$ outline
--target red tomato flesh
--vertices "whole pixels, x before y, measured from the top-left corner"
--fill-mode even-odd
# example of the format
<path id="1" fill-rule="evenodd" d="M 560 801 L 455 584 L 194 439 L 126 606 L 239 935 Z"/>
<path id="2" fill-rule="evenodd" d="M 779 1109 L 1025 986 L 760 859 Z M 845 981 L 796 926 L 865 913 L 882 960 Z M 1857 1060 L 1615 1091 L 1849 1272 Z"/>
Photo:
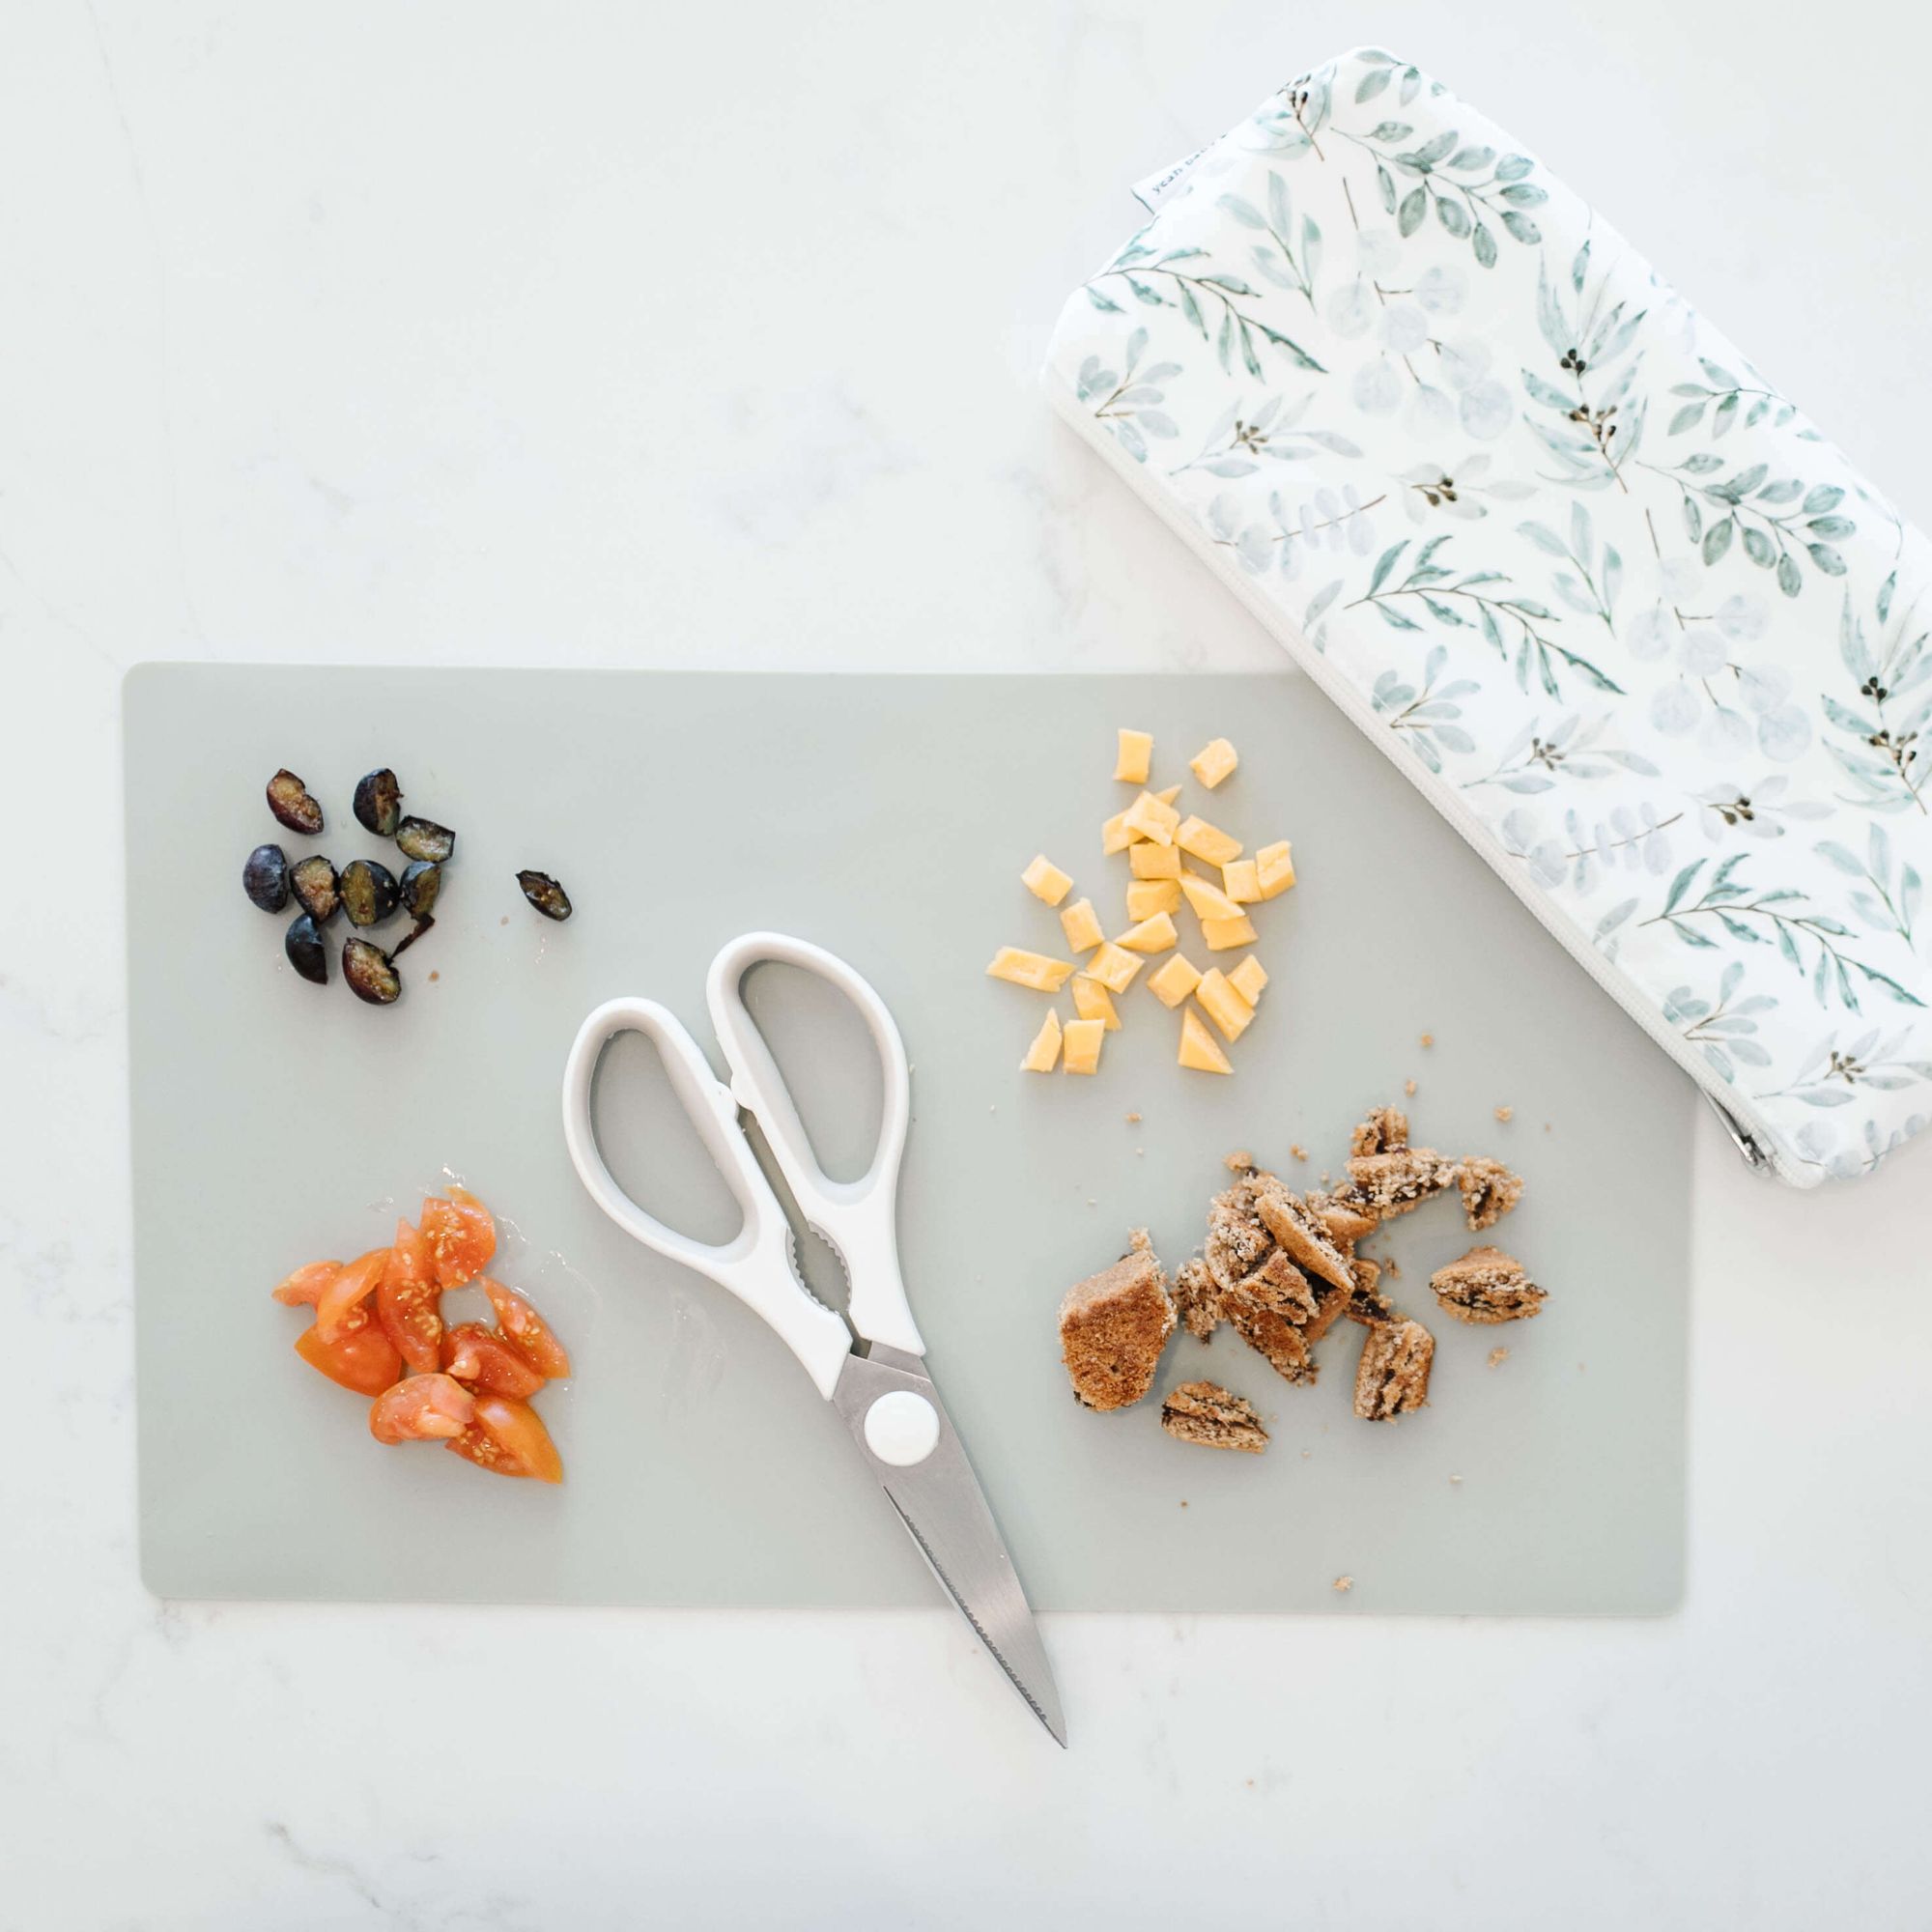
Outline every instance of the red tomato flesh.
<path id="1" fill-rule="evenodd" d="M 472 1423 L 445 1445 L 449 1450 L 495 1473 L 555 1484 L 562 1481 L 561 1460 L 540 1417 L 526 1402 L 495 1396 L 478 1397 Z"/>
<path id="2" fill-rule="evenodd" d="M 377 1396 L 396 1381 L 402 1371 L 401 1356 L 366 1307 L 352 1307 L 342 1319 L 332 1339 L 324 1340 L 319 1321 L 301 1333 L 294 1345 L 297 1352 L 316 1370 L 341 1385 L 367 1396 Z"/>
<path id="3" fill-rule="evenodd" d="M 457 1324 L 444 1332 L 440 1361 L 445 1372 L 482 1394 L 522 1400 L 541 1389 L 547 1378 L 498 1334 L 478 1322 Z"/>
<path id="4" fill-rule="evenodd" d="M 370 1411 L 370 1430 L 377 1440 L 388 1444 L 416 1440 L 448 1440 L 459 1436 L 473 1420 L 475 1404 L 470 1393 L 447 1376 L 439 1373 L 414 1375 L 394 1383 L 376 1397 Z"/>
<path id="5" fill-rule="evenodd" d="M 432 1252 L 438 1280 L 444 1289 L 460 1288 L 473 1279 L 495 1255 L 497 1243 L 493 1218 L 482 1203 L 465 1189 L 452 1186 L 446 1199 L 432 1197 L 425 1201 L 419 1224 Z"/>
<path id="6" fill-rule="evenodd" d="M 273 1298 L 286 1306 L 315 1305 L 324 1290 L 344 1265 L 340 1261 L 320 1261 L 307 1264 L 291 1273 L 271 1291 Z"/>
<path id="7" fill-rule="evenodd" d="M 567 1351 L 529 1301 L 501 1283 L 484 1275 L 479 1282 L 495 1311 L 502 1339 L 546 1378 L 567 1378 L 572 1373 Z"/>
<path id="8" fill-rule="evenodd" d="M 383 1328 L 412 1371 L 428 1374 L 438 1370 L 442 1330 L 439 1288 L 431 1246 L 419 1230 L 405 1220 L 398 1221 L 395 1240 L 377 1290 L 376 1314 Z"/>
<path id="9" fill-rule="evenodd" d="M 387 1265 L 390 1251 L 385 1248 L 370 1251 L 342 1268 L 323 1291 L 317 1302 L 316 1325 L 324 1342 L 333 1341 L 342 1331 L 345 1318 L 359 1306 L 374 1290 Z"/>

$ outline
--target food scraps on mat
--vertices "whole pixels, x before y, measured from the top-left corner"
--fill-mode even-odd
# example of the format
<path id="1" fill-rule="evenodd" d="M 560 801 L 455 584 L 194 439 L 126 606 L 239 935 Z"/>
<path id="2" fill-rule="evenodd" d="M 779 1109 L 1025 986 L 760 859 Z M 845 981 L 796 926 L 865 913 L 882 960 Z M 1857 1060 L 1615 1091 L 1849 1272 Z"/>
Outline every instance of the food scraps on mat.
<path id="1" fill-rule="evenodd" d="M 270 843 L 258 846 L 249 855 L 244 865 L 243 881 L 245 894 L 260 910 L 277 914 L 285 908 L 291 894 L 288 861 L 282 847 Z"/>
<path id="2" fill-rule="evenodd" d="M 284 1305 L 313 1308 L 313 1321 L 294 1344 L 298 1353 L 330 1380 L 373 1399 L 368 1424 L 375 1439 L 385 1444 L 430 1439 L 495 1474 L 561 1482 L 561 1461 L 530 1400 L 548 1381 L 572 1375 L 568 1353 L 533 1305 L 515 1290 L 483 1274 L 497 1248 L 494 1219 L 479 1199 L 454 1185 L 444 1196 L 426 1199 L 417 1225 L 399 1219 L 392 1246 L 369 1251 L 352 1262 L 318 1261 L 296 1269 L 270 1292 Z M 484 1290 L 497 1321 L 443 1324 L 441 1294 L 472 1284 Z"/>
<path id="3" fill-rule="evenodd" d="M 267 800 L 272 815 L 289 830 L 310 836 L 319 835 L 325 827 L 322 807 L 309 793 L 302 780 L 284 767 L 275 773 L 266 787 Z"/>
<path id="4" fill-rule="evenodd" d="M 1244 1151 L 1226 1157 L 1232 1179 L 1210 1202 L 1202 1251 L 1180 1265 L 1170 1288 L 1146 1231 L 1135 1231 L 1128 1255 L 1067 1292 L 1059 1314 L 1062 1353 L 1077 1402 L 1089 1408 L 1131 1406 L 1151 1391 L 1167 1340 L 1178 1324 L 1205 1343 L 1225 1323 L 1290 1385 L 1313 1385 L 1319 1378 L 1316 1346 L 1344 1319 L 1368 1330 L 1356 1370 L 1353 1408 L 1362 1420 L 1388 1421 L 1426 1406 L 1435 1340 L 1429 1330 L 1398 1310 L 1381 1292 L 1382 1266 L 1357 1247 L 1386 1222 L 1413 1210 L 1435 1195 L 1461 1195 L 1467 1226 L 1478 1232 L 1514 1208 L 1523 1191 L 1521 1179 L 1486 1154 L 1452 1159 L 1410 1143 L 1409 1122 L 1400 1108 L 1373 1108 L 1352 1131 L 1346 1179 L 1331 1189 L 1293 1190 Z M 1460 1322 L 1486 1325 L 1534 1317 L 1548 1296 L 1514 1257 L 1483 1244 L 1436 1270 L 1430 1282 L 1439 1307 Z M 1183 1441 L 1260 1452 L 1267 1434 L 1243 1399 L 1213 1383 L 1186 1382 L 1162 1403 L 1161 1426 Z"/>
<path id="5" fill-rule="evenodd" d="M 517 873 L 518 883 L 526 898 L 531 906 L 546 918 L 559 923 L 570 919 L 573 910 L 572 903 L 562 886 L 549 874 L 534 869 L 523 869 Z"/>
<path id="6" fill-rule="evenodd" d="M 1241 839 L 1197 814 L 1183 814 L 1177 803 L 1181 786 L 1149 790 L 1153 734 L 1124 727 L 1118 732 L 1114 779 L 1140 787 L 1132 803 L 1102 824 L 1102 855 L 1127 854 L 1130 868 L 1123 895 L 1125 923 L 1111 936 L 1091 894 L 1070 899 L 1075 879 L 1041 852 L 1018 875 L 1029 892 L 1058 913 L 1065 951 L 1086 957 L 1079 963 L 1008 945 L 998 949 L 987 975 L 1054 996 L 1073 978 L 1074 1023 L 1054 1012 L 1052 1027 L 1043 1026 L 1019 1064 L 1025 1071 L 1094 1072 L 1084 1046 L 1064 1052 L 1067 1025 L 1098 1018 L 1104 1031 L 1119 1031 L 1123 1023 L 1112 1001 L 1127 991 L 1147 959 L 1166 955 L 1145 981 L 1164 1007 L 1182 1009 L 1177 1058 L 1183 1067 L 1225 1075 L 1235 1068 L 1201 1020 L 1205 1013 L 1227 1042 L 1234 1043 L 1252 1022 L 1269 976 L 1252 952 L 1226 970 L 1204 972 L 1187 958 L 1178 918 L 1190 911 L 1197 923 L 1199 951 L 1233 953 L 1259 943 L 1250 909 L 1281 895 L 1295 883 L 1291 845 L 1282 839 L 1245 856 Z M 1196 780 L 1211 791 L 1237 770 L 1238 755 L 1229 739 L 1215 738 L 1189 761 Z"/>
<path id="7" fill-rule="evenodd" d="M 353 800 L 353 814 L 365 830 L 382 838 L 394 838 L 400 822 L 400 801 L 404 795 L 393 771 L 384 768 L 367 774 L 356 783 Z"/>

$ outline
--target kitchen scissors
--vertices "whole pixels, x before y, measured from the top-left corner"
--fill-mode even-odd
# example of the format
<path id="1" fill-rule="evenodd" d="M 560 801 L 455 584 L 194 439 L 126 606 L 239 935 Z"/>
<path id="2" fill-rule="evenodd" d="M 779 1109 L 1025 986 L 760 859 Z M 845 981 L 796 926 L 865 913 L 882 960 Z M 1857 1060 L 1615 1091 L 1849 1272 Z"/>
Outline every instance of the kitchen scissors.
<path id="1" fill-rule="evenodd" d="M 923 1348 L 901 1279 L 896 1235 L 896 1186 L 909 1115 L 908 1064 L 897 1027 L 879 994 L 850 965 L 815 945 L 773 932 L 752 932 L 730 941 L 713 960 L 706 980 L 706 1005 L 730 1075 L 721 1084 L 692 1035 L 665 1006 L 643 998 L 613 999 L 588 1014 L 569 1053 L 563 1086 L 563 1128 L 570 1158 L 591 1198 L 623 1231 L 668 1258 L 711 1277 L 762 1317 L 794 1352 L 821 1396 L 836 1406 L 867 1463 L 927 1563 L 996 1662 L 1056 1741 L 1065 1746 L 1064 1716 L 1037 1624 L 985 1498 L 923 1363 Z M 880 1137 L 868 1170 L 855 1180 L 835 1181 L 822 1171 L 777 1063 L 743 1000 L 742 982 L 752 967 L 771 960 L 814 972 L 843 993 L 864 1016 L 882 1060 L 885 1094 Z M 604 1047 L 627 1031 L 653 1042 L 681 1104 L 740 1206 L 743 1223 L 730 1242 L 706 1244 L 669 1227 L 639 1206 L 614 1179 L 598 1145 L 591 1111 L 592 1081 Z M 740 1122 L 740 1109 L 753 1117 L 806 1222 L 838 1255 L 850 1284 L 845 1317 L 815 1298 L 798 1271 L 795 1235 Z"/>

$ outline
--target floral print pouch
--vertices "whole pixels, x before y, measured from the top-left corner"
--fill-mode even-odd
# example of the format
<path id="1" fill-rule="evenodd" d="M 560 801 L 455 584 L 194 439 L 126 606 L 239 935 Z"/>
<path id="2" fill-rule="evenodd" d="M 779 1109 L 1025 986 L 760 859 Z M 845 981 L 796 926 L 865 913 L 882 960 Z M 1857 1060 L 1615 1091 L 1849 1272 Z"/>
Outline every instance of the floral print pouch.
<path id="1" fill-rule="evenodd" d="M 1360 49 L 1301 76 L 1149 193 L 1153 216 L 1070 298 L 1056 328 L 1043 382 L 1057 408 L 1227 580 L 1332 699 L 1383 748 L 1578 960 L 1710 1094 L 1748 1159 L 1800 1185 L 1861 1174 L 1932 1122 L 1932 552 L 1810 421 L 1538 160 L 1441 85 L 1385 52 Z"/>

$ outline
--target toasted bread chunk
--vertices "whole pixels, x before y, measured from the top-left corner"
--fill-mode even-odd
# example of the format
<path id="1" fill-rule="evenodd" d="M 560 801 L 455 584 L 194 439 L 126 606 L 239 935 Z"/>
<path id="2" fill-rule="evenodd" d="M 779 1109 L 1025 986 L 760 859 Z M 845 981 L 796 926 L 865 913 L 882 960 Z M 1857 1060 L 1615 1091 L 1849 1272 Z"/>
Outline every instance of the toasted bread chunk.
<path id="1" fill-rule="evenodd" d="M 1181 1265 L 1175 1278 L 1174 1290 L 1179 1320 L 1191 1335 L 1204 1342 L 1208 1340 L 1221 1321 L 1221 1291 L 1205 1260 L 1197 1256 Z"/>
<path id="2" fill-rule="evenodd" d="M 1456 1180 L 1462 1195 L 1467 1227 L 1477 1233 L 1488 1229 L 1516 1206 L 1523 1191 L 1524 1181 L 1502 1163 L 1487 1156 L 1466 1156 L 1456 1168 Z"/>
<path id="3" fill-rule="evenodd" d="M 1383 1221 L 1409 1211 L 1457 1182 L 1458 1168 L 1431 1148 L 1406 1147 L 1390 1151 L 1351 1156 L 1347 1164 L 1352 1186 L 1350 1197 Z"/>
<path id="4" fill-rule="evenodd" d="M 1270 1438 L 1257 1411 L 1242 1398 L 1211 1381 L 1198 1380 L 1178 1385 L 1163 1400 L 1160 1421 L 1163 1429 L 1179 1441 L 1252 1454 L 1262 1454 Z"/>
<path id="5" fill-rule="evenodd" d="M 1546 1291 L 1529 1280 L 1520 1262 L 1493 1246 L 1480 1244 L 1431 1276 L 1431 1287 L 1440 1308 L 1455 1319 L 1469 1324 L 1485 1325 L 1534 1318 L 1547 1297 Z"/>
<path id="6" fill-rule="evenodd" d="M 1303 1328 L 1279 1310 L 1255 1301 L 1238 1292 L 1222 1296 L 1221 1312 L 1231 1326 L 1288 1381 L 1310 1386 L 1317 1380 L 1319 1371 Z"/>
<path id="7" fill-rule="evenodd" d="M 1349 1198 L 1310 1190 L 1304 1197 L 1307 1207 L 1321 1223 L 1331 1240 L 1346 1254 L 1351 1254 L 1355 1243 L 1371 1235 L 1379 1224 L 1377 1218 Z"/>
<path id="8" fill-rule="evenodd" d="M 1162 1350 L 1176 1324 L 1176 1313 L 1164 1275 L 1144 1230 L 1136 1230 L 1128 1255 L 1069 1290 L 1061 1305 L 1059 1321 L 1064 1358 L 1077 1401 L 1094 1410 L 1114 1410 L 1139 1402 L 1151 1389 Z"/>
<path id="9" fill-rule="evenodd" d="M 1255 1208 L 1268 1233 L 1277 1240 L 1299 1268 L 1346 1291 L 1353 1285 L 1349 1261 L 1303 1201 L 1272 1176 L 1261 1176 L 1256 1189 Z"/>
<path id="10" fill-rule="evenodd" d="M 1354 1156 L 1371 1155 L 1407 1148 L 1409 1125 L 1406 1116 L 1395 1106 L 1382 1106 L 1372 1109 L 1352 1131 L 1350 1152 Z"/>
<path id="11" fill-rule="evenodd" d="M 1302 1336 L 1311 1347 L 1321 1340 L 1350 1306 L 1352 1291 L 1347 1292 L 1325 1283 L 1317 1290 L 1317 1310 L 1302 1325 Z"/>
<path id="12" fill-rule="evenodd" d="M 1378 1264 L 1365 1257 L 1354 1257 L 1351 1262 L 1353 1281 L 1347 1302 L 1346 1312 L 1350 1320 L 1370 1327 L 1396 1321 L 1401 1319 L 1391 1303 L 1381 1294 L 1378 1288 L 1380 1269 Z"/>
<path id="13" fill-rule="evenodd" d="M 1428 1330 L 1410 1320 L 1372 1326 L 1365 1342 L 1358 1368 L 1353 1406 L 1355 1415 L 1368 1421 L 1390 1419 L 1425 1406 L 1435 1343 Z"/>
<path id="14" fill-rule="evenodd" d="M 1271 1179 L 1251 1168 L 1236 1168 L 1234 1183 L 1210 1202 L 1205 1259 L 1214 1285 L 1223 1293 L 1237 1287 L 1258 1267 L 1275 1245 L 1273 1236 L 1261 1219 L 1255 1203 L 1260 1182 Z"/>

